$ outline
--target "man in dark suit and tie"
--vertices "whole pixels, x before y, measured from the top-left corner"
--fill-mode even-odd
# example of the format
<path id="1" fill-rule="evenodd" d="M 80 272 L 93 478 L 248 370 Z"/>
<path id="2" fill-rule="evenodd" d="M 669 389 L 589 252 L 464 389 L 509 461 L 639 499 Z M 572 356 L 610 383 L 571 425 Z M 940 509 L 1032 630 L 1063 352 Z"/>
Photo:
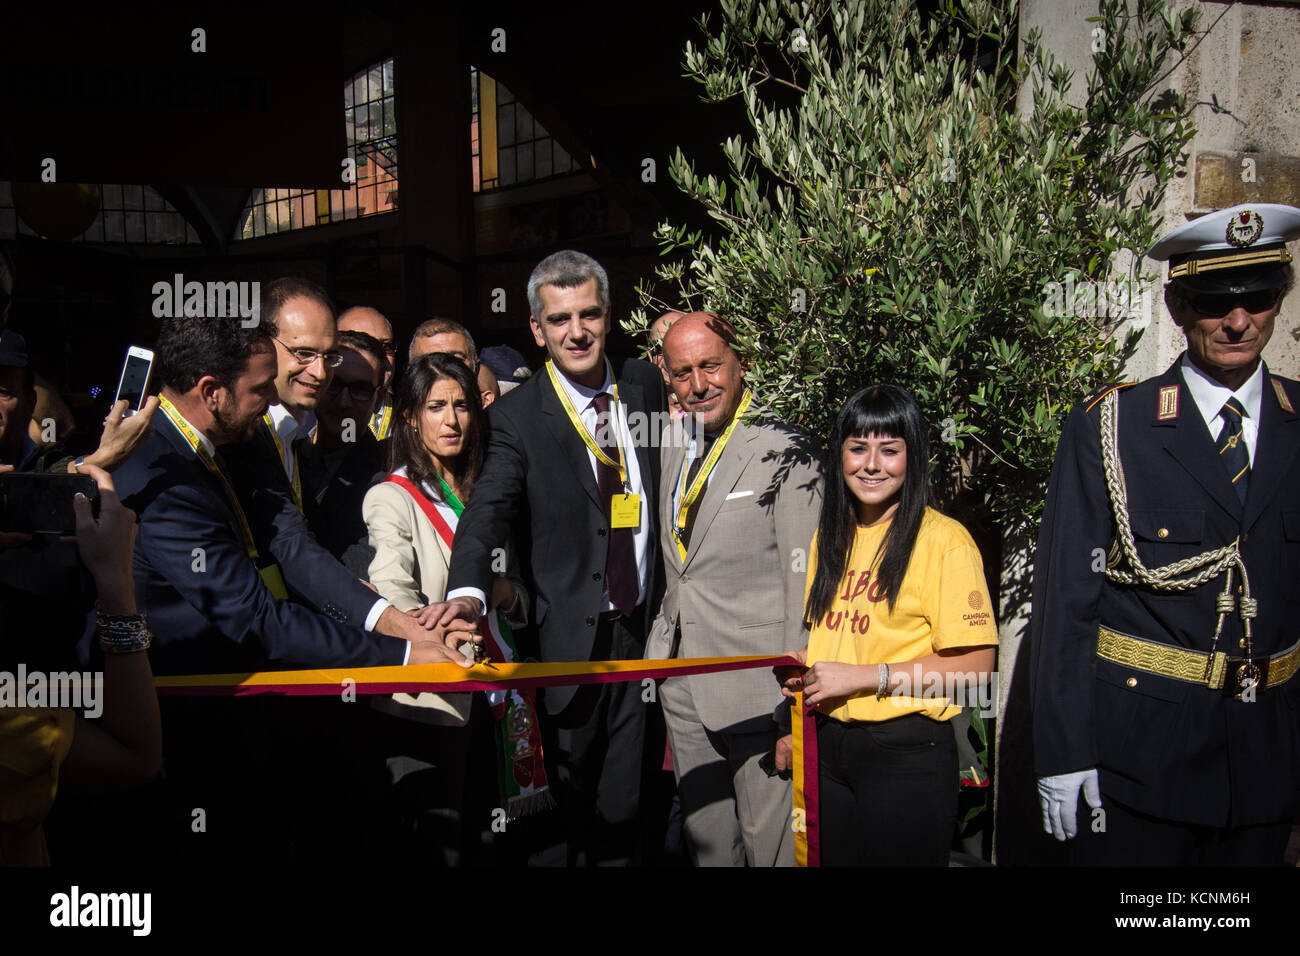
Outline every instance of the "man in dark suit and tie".
<path id="1" fill-rule="evenodd" d="M 224 449 L 236 491 L 245 508 L 259 549 L 278 563 L 289 593 L 341 623 L 357 624 L 382 634 L 418 641 L 427 637 L 413 617 L 402 614 L 371 590 L 316 540 L 305 520 L 299 443 L 308 440 L 315 426 L 315 409 L 329 387 L 340 361 L 332 300 L 317 284 L 299 277 L 285 277 L 269 283 L 262 297 L 260 323 L 270 334 L 277 364 L 274 395 L 260 422 L 245 439 Z"/>
<path id="2" fill-rule="evenodd" d="M 484 469 L 458 527 L 451 561 L 448 598 L 440 620 L 475 620 L 483 613 L 493 574 L 494 551 L 513 531 L 520 546 L 522 571 L 533 601 L 530 617 L 537 625 L 542 661 L 578 661 L 641 658 L 656 586 L 655 505 L 659 465 L 658 440 L 666 415 L 662 378 L 655 367 L 639 359 L 626 362 L 616 380 L 604 350 L 611 319 L 608 280 L 604 269 L 591 257 L 567 249 L 549 256 L 535 268 L 528 282 L 530 322 L 536 343 L 548 351 L 547 367 L 489 407 L 491 436 Z M 639 683 L 546 688 L 542 693 L 544 748 L 555 770 L 550 779 L 566 819 L 569 863 L 628 863 L 636 850 L 646 708 Z"/>
<path id="3" fill-rule="evenodd" d="M 1187 352 L 1163 375 L 1127 386 L 1111 385 L 1074 407 L 1058 444 L 1035 561 L 1031 638 L 1034 750 L 1044 829 L 1071 845 L 1074 863 L 1094 865 L 1279 865 L 1300 803 L 1300 625 L 1300 415 L 1300 383 L 1271 374 L 1261 357 L 1293 275 L 1286 241 L 1300 238 L 1300 209 L 1274 204 L 1248 204 L 1207 214 L 1167 234 L 1147 255 L 1170 263 L 1164 302 L 1187 338 Z"/>
<path id="4" fill-rule="evenodd" d="M 302 484 L 304 512 L 309 527 L 321 545 L 358 578 L 366 579 L 373 554 L 362 512 L 364 496 L 372 484 L 386 475 L 387 440 L 379 441 L 367 426 L 382 389 L 387 358 L 380 342 L 364 332 L 342 331 L 338 337 L 338 347 L 343 359 L 318 407 L 316 433 L 309 439 L 300 439 L 298 460 L 303 470 Z"/>
<path id="5" fill-rule="evenodd" d="M 156 636 L 150 657 L 156 674 L 247 672 L 267 666 L 338 667 L 467 660 L 427 632 L 429 640 L 414 644 L 332 619 L 289 600 L 275 562 L 257 546 L 245 511 L 233 490 L 221 449 L 248 438 L 276 393 L 274 348 L 264 328 L 243 329 L 235 318 L 187 317 L 164 321 L 156 348 L 163 389 L 154 432 L 114 477 L 120 498 L 139 518 L 133 566 L 138 605 Z M 247 842 L 267 838 L 301 808 L 282 806 L 264 790 L 276 756 L 265 752 L 267 709 L 260 698 L 166 698 L 163 702 L 165 761 L 170 806 L 160 814 L 158 840 L 171 851 L 238 855 Z"/>

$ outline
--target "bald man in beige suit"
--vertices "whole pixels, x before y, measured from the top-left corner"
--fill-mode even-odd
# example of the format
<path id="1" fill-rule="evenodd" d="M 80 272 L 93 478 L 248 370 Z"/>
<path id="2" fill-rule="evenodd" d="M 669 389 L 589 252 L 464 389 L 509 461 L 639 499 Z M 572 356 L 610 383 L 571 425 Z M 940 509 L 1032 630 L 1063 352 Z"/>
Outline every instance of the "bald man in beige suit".
<path id="1" fill-rule="evenodd" d="M 729 343 L 735 337 L 728 323 L 707 314 L 693 313 L 676 320 L 663 340 L 665 364 L 673 390 L 694 421 L 695 440 L 665 444 L 661 453 L 660 538 L 666 574 L 666 592 L 647 644 L 647 658 L 777 654 L 805 647 L 809 633 L 802 623 L 807 552 L 820 511 L 819 450 L 804 436 L 763 413 L 745 389 L 743 369 Z M 769 775 L 759 763 L 786 733 L 773 718 L 779 707 L 789 712 L 769 669 L 760 669 L 664 679 L 659 691 L 670 738 L 685 826 L 695 861 L 700 866 L 794 865 L 790 777 Z"/>

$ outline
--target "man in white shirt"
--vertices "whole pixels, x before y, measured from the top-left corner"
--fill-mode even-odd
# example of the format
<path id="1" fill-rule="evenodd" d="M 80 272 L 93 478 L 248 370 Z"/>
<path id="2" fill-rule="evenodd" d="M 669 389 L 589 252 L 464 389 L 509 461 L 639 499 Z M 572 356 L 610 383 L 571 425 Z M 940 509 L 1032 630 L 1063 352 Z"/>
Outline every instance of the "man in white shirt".
<path id="1" fill-rule="evenodd" d="M 245 506 L 259 548 L 276 558 L 290 592 L 339 622 L 361 625 L 367 630 L 411 640 L 426 639 L 427 633 L 413 616 L 400 613 L 357 578 L 315 540 L 303 516 L 302 485 L 297 442 L 308 440 L 315 426 L 315 410 L 342 358 L 336 347 L 337 336 L 333 305 L 325 291 L 309 280 L 289 276 L 268 283 L 261 302 L 261 321 L 274 343 L 277 366 L 275 381 L 277 401 L 270 404 L 251 440 L 225 451 L 238 493 Z"/>

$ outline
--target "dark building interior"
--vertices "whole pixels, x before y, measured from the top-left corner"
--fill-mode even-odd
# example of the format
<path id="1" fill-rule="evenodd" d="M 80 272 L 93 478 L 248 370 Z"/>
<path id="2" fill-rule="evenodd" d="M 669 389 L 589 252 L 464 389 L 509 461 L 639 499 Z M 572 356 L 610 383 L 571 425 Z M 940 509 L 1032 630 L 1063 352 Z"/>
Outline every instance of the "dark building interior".
<path id="1" fill-rule="evenodd" d="M 660 256 L 653 229 L 664 219 L 708 228 L 708 220 L 670 180 L 668 162 L 678 146 L 707 172 L 722 168 L 720 142 L 739 125 L 739 104 L 706 105 L 681 65 L 685 39 L 701 36 L 696 23 L 707 1 L 611 6 L 583 0 L 562 6 L 366 1 L 312 6 L 311 14 L 239 4 L 130 13 L 110 8 L 64 20 L 30 12 L 13 14 L 0 37 L 7 119 L 0 128 L 0 241 L 14 260 L 17 279 L 9 322 L 27 337 L 35 366 L 74 406 L 81 435 L 98 430 L 128 344 L 152 342 L 163 300 L 154 285 L 183 282 L 265 282 L 284 274 L 303 274 L 325 285 L 341 308 L 370 304 L 390 317 L 401 344 L 420 321 L 439 314 L 465 322 L 481 345 L 513 344 L 536 366 L 542 355 L 527 328 L 526 279 L 535 263 L 555 249 L 573 247 L 597 257 L 610 273 L 614 319 L 626 318 Z M 631 355 L 641 344 L 616 328 L 611 349 Z"/>

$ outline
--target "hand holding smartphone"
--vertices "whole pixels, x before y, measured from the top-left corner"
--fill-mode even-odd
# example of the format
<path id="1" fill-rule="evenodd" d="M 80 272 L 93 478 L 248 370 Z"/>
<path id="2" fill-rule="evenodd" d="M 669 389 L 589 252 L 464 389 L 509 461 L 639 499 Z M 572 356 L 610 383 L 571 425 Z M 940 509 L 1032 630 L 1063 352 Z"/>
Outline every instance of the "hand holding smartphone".
<path id="1" fill-rule="evenodd" d="M 99 487 L 93 477 L 81 474 L 69 475 L 40 472 L 7 473 L 0 474 L 0 533 L 45 533 L 63 535 L 71 535 L 76 533 L 76 517 L 73 505 L 73 497 L 78 491 L 89 499 L 93 516 L 98 518 L 100 498 Z"/>
<path id="2" fill-rule="evenodd" d="M 142 408 L 149 392 L 149 384 L 155 355 L 153 351 L 139 346 L 130 346 L 123 367 L 114 403 L 125 399 L 128 403 L 127 418 Z"/>

